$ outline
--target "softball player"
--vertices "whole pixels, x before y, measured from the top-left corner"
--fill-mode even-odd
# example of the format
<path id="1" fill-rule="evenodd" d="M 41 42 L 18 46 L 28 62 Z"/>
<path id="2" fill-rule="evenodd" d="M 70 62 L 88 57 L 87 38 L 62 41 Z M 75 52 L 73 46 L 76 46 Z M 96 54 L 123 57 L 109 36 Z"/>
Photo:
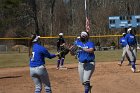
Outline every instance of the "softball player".
<path id="1" fill-rule="evenodd" d="M 95 57 L 94 52 L 95 47 L 94 43 L 89 40 L 89 36 L 87 32 L 81 32 L 80 39 L 81 40 L 77 41 L 76 46 L 80 47 L 80 50 L 78 50 L 78 55 L 77 55 L 79 63 L 78 66 L 78 70 L 80 78 L 81 83 L 84 85 L 85 89 L 85 93 L 89 93 L 89 92 L 91 88 L 90 83 L 90 79 L 95 69 L 95 59 L 94 61 Z"/>
<path id="2" fill-rule="evenodd" d="M 45 89 L 45 93 L 52 93 L 51 88 L 50 82 L 49 78 L 48 73 L 45 67 L 45 57 L 50 58 L 50 59 L 55 57 L 58 55 L 54 54 L 50 54 L 47 49 L 40 45 L 39 42 L 39 36 L 38 36 L 34 34 L 33 36 L 32 34 L 32 38 L 30 42 L 30 49 L 32 49 L 32 51 L 30 51 L 31 53 L 29 53 L 30 57 L 30 75 L 35 84 L 35 93 L 41 93 L 42 87 L 42 82 L 44 85 Z M 32 53 L 32 55 L 30 54 Z"/>
<path id="3" fill-rule="evenodd" d="M 136 72 L 136 65 L 135 67 L 136 59 L 137 45 L 136 37 L 135 36 L 132 32 L 132 30 L 130 27 L 127 31 L 127 33 L 125 37 L 125 38 L 127 42 L 127 46 L 126 47 L 127 53 L 130 59 L 132 67 L 131 68 L 132 72 Z"/>
<path id="4" fill-rule="evenodd" d="M 121 34 L 124 36 L 120 39 L 120 43 L 123 49 L 122 57 L 121 58 L 121 62 L 120 62 L 117 64 L 121 66 L 125 58 L 125 55 L 128 60 L 129 62 L 128 66 L 129 65 L 131 64 L 130 59 L 128 56 L 126 49 L 127 42 L 125 38 L 126 34 L 126 33 Z"/>
<path id="5" fill-rule="evenodd" d="M 59 37 L 57 41 L 57 52 L 59 53 L 64 50 L 65 41 L 63 37 L 63 33 L 59 33 Z M 61 57 L 60 55 L 57 61 L 57 69 L 62 68 L 63 68 L 65 58 L 65 54 L 61 54 Z"/>

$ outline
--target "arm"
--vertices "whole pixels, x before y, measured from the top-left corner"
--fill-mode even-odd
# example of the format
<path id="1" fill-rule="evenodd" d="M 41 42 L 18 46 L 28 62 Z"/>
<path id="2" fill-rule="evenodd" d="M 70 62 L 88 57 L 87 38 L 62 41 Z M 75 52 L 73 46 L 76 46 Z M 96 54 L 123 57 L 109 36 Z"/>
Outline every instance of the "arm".
<path id="1" fill-rule="evenodd" d="M 57 55 L 58 54 L 53 54 L 49 53 L 47 49 L 44 48 L 43 51 L 44 56 L 50 59 L 56 57 Z"/>
<path id="2" fill-rule="evenodd" d="M 84 51 L 91 53 L 93 53 L 95 49 L 95 46 L 93 42 L 90 42 L 89 44 L 89 48 L 83 48 Z"/>
<path id="3" fill-rule="evenodd" d="M 83 48 L 83 50 L 87 52 L 92 53 L 94 52 L 94 48 L 88 48 L 90 49 Z"/>

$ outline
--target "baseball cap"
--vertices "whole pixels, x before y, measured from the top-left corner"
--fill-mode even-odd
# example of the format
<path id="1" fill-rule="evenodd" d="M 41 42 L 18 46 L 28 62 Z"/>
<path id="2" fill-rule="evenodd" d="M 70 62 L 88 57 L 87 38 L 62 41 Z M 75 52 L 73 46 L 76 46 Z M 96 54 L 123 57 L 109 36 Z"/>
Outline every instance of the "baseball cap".
<path id="1" fill-rule="evenodd" d="M 127 33 L 122 33 L 122 35 L 125 35 Z"/>
<path id="2" fill-rule="evenodd" d="M 36 36 L 36 38 L 31 42 L 37 42 L 40 37 L 41 36 Z"/>
<path id="3" fill-rule="evenodd" d="M 77 39 L 80 39 L 80 36 L 78 36 Z"/>
<path id="4" fill-rule="evenodd" d="M 128 28 L 127 31 L 129 34 L 130 32 L 132 29 L 133 28 Z"/>
<path id="5" fill-rule="evenodd" d="M 85 37 L 88 36 L 87 32 L 83 32 L 85 31 L 81 32 L 81 37 Z"/>
<path id="6" fill-rule="evenodd" d="M 59 33 L 60 36 L 63 36 L 63 33 Z"/>

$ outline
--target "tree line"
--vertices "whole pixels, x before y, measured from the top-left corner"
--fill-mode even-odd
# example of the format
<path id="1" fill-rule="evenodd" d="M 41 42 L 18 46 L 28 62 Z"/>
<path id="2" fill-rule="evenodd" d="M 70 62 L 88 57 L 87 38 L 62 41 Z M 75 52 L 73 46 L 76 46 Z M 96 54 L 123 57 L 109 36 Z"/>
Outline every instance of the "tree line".
<path id="1" fill-rule="evenodd" d="M 35 33 L 36 33 L 42 36 L 54 36 L 58 35 L 58 33 L 62 32 L 66 35 L 79 35 L 79 32 L 85 30 L 85 15 L 84 4 L 84 0 L 0 0 L 0 37 L 26 37 L 30 35 L 28 34 Z M 120 34 L 122 31 L 122 29 L 115 29 L 115 31 L 110 30 L 109 27 L 109 22 L 108 17 L 111 16 L 132 15 L 139 15 L 140 13 L 140 4 L 139 0 L 87 0 L 87 9 L 88 15 L 90 22 L 90 29 L 91 27 L 90 34 L 93 35 L 99 35 L 116 34 Z"/>

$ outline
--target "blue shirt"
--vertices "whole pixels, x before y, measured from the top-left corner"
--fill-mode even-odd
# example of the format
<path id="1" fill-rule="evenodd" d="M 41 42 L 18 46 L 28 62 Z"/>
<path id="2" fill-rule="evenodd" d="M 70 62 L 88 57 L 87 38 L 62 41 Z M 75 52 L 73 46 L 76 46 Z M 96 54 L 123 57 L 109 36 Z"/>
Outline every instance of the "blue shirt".
<path id="1" fill-rule="evenodd" d="M 75 46 L 77 43 L 78 42 L 81 40 L 77 39 L 76 39 L 74 43 Z"/>
<path id="2" fill-rule="evenodd" d="M 129 34 L 131 33 L 127 34 L 126 34 L 125 38 L 128 44 L 128 45 L 133 46 L 131 45 L 136 45 L 137 43 L 136 38 L 134 34 Z"/>
<path id="3" fill-rule="evenodd" d="M 122 37 L 120 40 L 120 45 L 121 43 L 122 47 L 126 47 L 127 43 L 126 39 L 124 38 L 126 37 Z"/>
<path id="4" fill-rule="evenodd" d="M 78 56 L 78 61 L 82 63 L 87 62 L 93 62 L 95 58 L 95 57 L 94 53 L 90 53 L 83 50 L 79 50 L 78 53 L 77 58 Z M 77 46 L 83 48 L 87 48 L 87 49 L 91 48 L 95 49 L 95 46 L 93 42 L 89 41 L 88 41 L 85 43 L 84 43 L 80 41 L 79 40 L 76 44 Z"/>
<path id="5" fill-rule="evenodd" d="M 30 67 L 35 67 L 40 66 L 45 64 L 45 57 L 50 58 L 50 59 L 56 57 L 56 55 L 54 54 L 50 54 L 46 48 L 42 46 L 37 43 L 35 43 L 32 48 L 32 57 L 30 59 Z"/>

